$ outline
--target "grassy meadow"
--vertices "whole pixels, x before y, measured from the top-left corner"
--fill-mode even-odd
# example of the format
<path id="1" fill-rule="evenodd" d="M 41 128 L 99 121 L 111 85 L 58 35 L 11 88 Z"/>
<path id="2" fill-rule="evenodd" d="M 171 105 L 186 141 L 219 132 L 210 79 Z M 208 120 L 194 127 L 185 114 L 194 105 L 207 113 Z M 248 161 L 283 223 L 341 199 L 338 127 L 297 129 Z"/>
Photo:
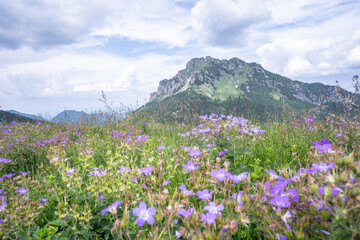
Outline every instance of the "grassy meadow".
<path id="1" fill-rule="evenodd" d="M 47 123 L 23 124 L 15 123 L 0 125 L 0 239 L 212 239 L 360 239 L 360 123 L 356 121 L 338 122 L 324 122 L 311 118 L 293 119 L 283 123 L 256 123 L 240 117 L 214 115 L 196 118 L 200 124 L 177 124 L 167 125 L 154 122 L 123 122 L 98 126 L 86 124 L 53 124 Z"/>

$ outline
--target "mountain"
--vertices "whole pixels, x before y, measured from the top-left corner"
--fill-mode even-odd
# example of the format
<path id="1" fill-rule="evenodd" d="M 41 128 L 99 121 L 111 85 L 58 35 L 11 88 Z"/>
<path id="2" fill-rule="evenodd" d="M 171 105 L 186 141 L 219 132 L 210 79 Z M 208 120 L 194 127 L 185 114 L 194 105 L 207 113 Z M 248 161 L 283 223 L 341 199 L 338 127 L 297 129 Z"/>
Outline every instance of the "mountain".
<path id="1" fill-rule="evenodd" d="M 15 110 L 7 110 L 7 112 L 19 115 L 25 117 L 32 119 L 43 121 L 46 121 L 46 119 L 42 118 L 42 117 L 30 114 L 22 113 Z"/>
<path id="2" fill-rule="evenodd" d="M 68 110 L 64 110 L 64 111 L 58 114 L 50 120 L 53 123 L 67 123 L 86 122 L 93 117 L 90 115 L 92 114 L 88 114 L 82 111 Z"/>
<path id="3" fill-rule="evenodd" d="M 0 123 L 10 123 L 14 121 L 17 122 L 24 122 L 35 123 L 36 121 L 36 120 L 29 118 L 16 114 L 6 111 L 0 110 Z"/>
<path id="4" fill-rule="evenodd" d="M 150 101 L 138 110 L 136 114 L 148 115 L 160 119 L 183 121 L 195 114 L 209 114 L 213 113 L 232 114 L 239 116 L 255 117 L 262 120 L 275 117 L 280 117 L 285 114 L 302 115 L 312 109 L 319 108 L 322 115 L 329 113 L 339 114 L 348 110 L 345 102 L 350 100 L 356 103 L 360 103 L 359 95 L 351 93 L 336 86 L 330 86 L 319 83 L 305 83 L 293 80 L 266 70 L 258 63 L 249 63 L 237 58 L 221 60 L 210 57 L 192 59 L 186 64 L 186 68 L 180 71 L 173 78 L 160 81 L 158 90 L 150 95 Z"/>

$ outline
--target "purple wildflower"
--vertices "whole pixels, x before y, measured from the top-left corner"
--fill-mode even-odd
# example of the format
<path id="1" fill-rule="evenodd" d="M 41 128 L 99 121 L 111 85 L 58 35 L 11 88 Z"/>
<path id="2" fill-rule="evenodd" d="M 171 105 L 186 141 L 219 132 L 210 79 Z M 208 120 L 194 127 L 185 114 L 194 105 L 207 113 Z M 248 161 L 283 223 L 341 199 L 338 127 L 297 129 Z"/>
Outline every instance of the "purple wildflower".
<path id="1" fill-rule="evenodd" d="M 193 213 L 194 209 L 194 207 L 190 208 L 190 205 L 188 209 L 188 210 L 183 209 L 185 208 L 178 209 L 180 210 L 176 213 L 179 215 L 181 215 L 187 218 Z"/>
<path id="2" fill-rule="evenodd" d="M 197 162 L 188 161 L 187 164 L 183 164 L 184 169 L 188 171 L 192 171 L 198 169 L 199 167 L 198 165 L 197 167 Z"/>
<path id="3" fill-rule="evenodd" d="M 126 166 L 121 165 L 119 168 L 121 172 L 131 172 L 130 168 L 128 167 L 124 167 Z"/>
<path id="4" fill-rule="evenodd" d="M 149 167 L 141 168 L 140 170 L 144 175 L 148 175 L 153 171 L 154 167 L 153 165 L 153 167 Z"/>
<path id="5" fill-rule="evenodd" d="M 4 196 L 0 196 L 1 201 L 0 210 L 1 212 L 4 208 L 5 210 L 6 200 Z"/>
<path id="6" fill-rule="evenodd" d="M 0 164 L 1 162 L 8 163 L 9 163 L 13 161 L 5 158 L 0 158 Z"/>
<path id="7" fill-rule="evenodd" d="M 204 129 L 199 129 L 199 133 L 203 133 L 201 134 L 206 133 L 211 131 L 211 129 L 212 128 L 208 127 Z"/>
<path id="8" fill-rule="evenodd" d="M 187 188 L 185 184 L 183 184 L 179 187 L 180 191 L 181 189 L 183 193 L 188 196 L 191 195 L 196 195 L 196 194 L 189 190 L 187 190 Z"/>
<path id="9" fill-rule="evenodd" d="M 215 202 L 209 202 L 209 205 L 205 206 L 204 209 L 205 210 L 206 210 L 214 214 L 222 216 L 221 210 L 222 211 L 224 210 L 224 206 L 222 204 L 218 205 L 217 206 Z"/>
<path id="10" fill-rule="evenodd" d="M 77 170 L 73 167 L 74 168 L 72 168 L 66 172 L 65 173 L 69 175 L 70 175 Z"/>
<path id="11" fill-rule="evenodd" d="M 231 179 L 232 179 L 234 183 L 239 183 L 241 180 L 246 179 L 249 172 L 243 172 L 245 173 L 241 173 L 238 175 L 232 175 Z"/>
<path id="12" fill-rule="evenodd" d="M 211 176 L 215 177 L 219 181 L 224 181 L 226 177 L 230 178 L 232 177 L 231 173 L 225 172 L 225 170 L 226 169 L 222 168 L 218 171 L 215 169 L 214 168 L 211 172 Z"/>
<path id="13" fill-rule="evenodd" d="M 278 207 L 277 210 L 277 211 L 281 211 L 281 208 L 286 208 L 290 207 L 291 203 L 288 196 L 276 196 L 271 200 L 271 204 Z"/>
<path id="14" fill-rule="evenodd" d="M 164 186 L 165 186 L 171 183 L 171 181 L 164 180 L 163 185 Z"/>
<path id="15" fill-rule="evenodd" d="M 98 195 L 99 195 L 98 199 L 101 200 L 103 200 L 107 198 L 102 196 L 104 195 L 99 193 Z"/>
<path id="16" fill-rule="evenodd" d="M 267 172 L 270 176 L 270 178 L 274 178 L 282 181 L 284 180 L 283 177 L 280 176 L 276 174 L 276 172 L 271 169 L 267 170 L 264 171 Z"/>
<path id="17" fill-rule="evenodd" d="M 243 205 L 243 201 L 240 199 L 242 199 L 243 191 L 238 192 L 240 193 L 233 193 L 231 197 L 235 200 L 236 200 L 239 206 L 242 206 Z"/>
<path id="18" fill-rule="evenodd" d="M 312 143 L 319 152 L 326 152 L 330 150 L 332 146 L 330 141 L 329 141 L 325 139 L 321 140 L 323 141 L 315 142 L 317 141 L 312 142 Z"/>
<path id="19" fill-rule="evenodd" d="M 207 214 L 202 214 L 201 217 L 204 221 L 205 223 L 210 224 L 215 223 L 215 221 L 217 217 L 217 215 L 210 212 L 205 213 Z"/>
<path id="20" fill-rule="evenodd" d="M 286 214 L 282 216 L 282 218 L 284 221 L 287 228 L 288 229 L 290 230 L 290 226 L 288 225 L 287 220 L 292 217 L 292 215 L 290 211 L 288 209 L 286 213 Z"/>
<path id="21" fill-rule="evenodd" d="M 219 156 L 224 156 L 225 154 L 225 152 L 220 151 L 218 155 Z"/>
<path id="22" fill-rule="evenodd" d="M 326 163 L 321 163 L 317 164 L 313 163 L 312 165 L 314 170 L 325 172 L 333 168 L 334 167 L 334 163 L 333 162 L 327 165 Z"/>
<path id="23" fill-rule="evenodd" d="M 318 192 L 320 195 L 324 195 L 326 187 L 319 187 L 318 190 Z"/>
<path id="24" fill-rule="evenodd" d="M 135 183 L 137 183 L 137 178 L 132 178 L 134 179 L 131 179 L 129 180 Z"/>
<path id="25" fill-rule="evenodd" d="M 102 215 L 102 216 L 106 214 L 108 212 L 109 212 L 115 215 L 116 213 L 117 215 L 117 207 L 124 201 L 116 201 L 110 205 L 105 209 L 101 211 Z"/>
<path id="26" fill-rule="evenodd" d="M 151 207 L 147 209 L 147 206 L 145 202 L 140 202 L 139 207 L 134 208 L 132 212 L 134 216 L 135 216 L 139 217 L 137 218 L 135 223 L 140 227 L 144 225 L 146 221 L 148 224 L 153 225 L 155 221 L 153 217 L 154 214 L 155 216 L 156 210 L 154 207 Z"/>
<path id="27" fill-rule="evenodd" d="M 193 149 L 195 150 L 190 150 L 188 154 L 190 156 L 194 158 L 196 158 L 202 154 L 202 152 L 198 149 Z"/>
<path id="28" fill-rule="evenodd" d="M 209 192 L 209 190 L 207 189 L 202 190 L 204 191 L 198 191 L 197 193 L 199 198 L 203 200 L 209 199 L 211 198 L 213 193 L 215 192 L 213 191 Z"/>
<path id="29" fill-rule="evenodd" d="M 50 199 L 41 198 L 39 199 L 42 203 L 43 204 Z"/>
<path id="30" fill-rule="evenodd" d="M 336 133 L 338 134 L 334 134 L 339 137 L 341 137 L 345 135 L 342 133 Z"/>
<path id="31" fill-rule="evenodd" d="M 15 191 L 19 193 L 19 195 L 22 194 L 26 193 L 30 190 L 29 189 L 25 189 L 22 187 L 17 190 Z"/>
<path id="32" fill-rule="evenodd" d="M 343 191 L 339 188 L 336 187 L 332 189 L 332 195 L 336 195 L 341 192 Z"/>
<path id="33" fill-rule="evenodd" d="M 25 175 L 29 174 L 31 172 L 25 172 L 19 171 L 20 174 Z"/>

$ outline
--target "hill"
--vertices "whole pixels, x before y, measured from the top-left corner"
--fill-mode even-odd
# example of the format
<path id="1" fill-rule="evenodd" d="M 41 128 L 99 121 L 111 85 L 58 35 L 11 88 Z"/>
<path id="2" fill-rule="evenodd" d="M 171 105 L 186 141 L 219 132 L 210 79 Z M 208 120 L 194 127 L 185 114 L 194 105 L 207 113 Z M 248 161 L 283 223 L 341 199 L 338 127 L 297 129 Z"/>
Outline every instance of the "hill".
<path id="1" fill-rule="evenodd" d="M 24 122 L 35 123 L 36 121 L 36 120 L 16 114 L 9 112 L 1 110 L 0 111 L 0 122 L 3 123 L 10 123 L 14 121 L 17 122 Z"/>
<path id="2" fill-rule="evenodd" d="M 318 109 L 321 116 L 330 113 L 337 115 L 346 113 L 349 115 L 354 114 L 354 107 L 360 103 L 360 96 L 347 91 L 336 86 L 331 86 L 320 83 L 305 83 L 293 80 L 275 73 L 266 70 L 258 63 L 249 63 L 237 58 L 221 60 L 210 57 L 192 59 L 187 63 L 186 68 L 180 71 L 173 78 L 160 81 L 158 90 L 150 95 L 150 101 L 138 110 L 137 113 L 154 117 L 160 120 L 171 120 L 182 121 L 194 114 L 204 115 L 213 113 L 232 114 L 239 116 L 250 117 L 263 120 L 276 117 L 281 118 L 284 113 L 287 115 L 300 116 L 314 109 Z M 351 110 L 346 104 L 352 101 Z"/>

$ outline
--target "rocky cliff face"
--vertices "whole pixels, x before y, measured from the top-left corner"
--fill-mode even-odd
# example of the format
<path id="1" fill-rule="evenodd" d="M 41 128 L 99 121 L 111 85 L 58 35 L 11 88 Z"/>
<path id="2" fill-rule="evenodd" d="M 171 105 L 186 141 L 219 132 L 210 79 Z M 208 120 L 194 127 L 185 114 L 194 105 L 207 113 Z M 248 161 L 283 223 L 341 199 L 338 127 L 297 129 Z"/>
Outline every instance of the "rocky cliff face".
<path id="1" fill-rule="evenodd" d="M 215 100 L 223 101 L 231 97 L 236 97 L 240 95 L 244 95 L 261 90 L 271 93 L 272 97 L 278 100 L 290 98 L 317 105 L 321 104 L 323 95 L 327 95 L 331 101 L 339 102 L 339 94 L 344 95 L 350 93 L 340 88 L 337 95 L 335 86 L 329 86 L 319 83 L 309 84 L 291 80 L 285 77 L 270 72 L 264 69 L 260 64 L 254 63 L 247 63 L 237 58 L 233 58 L 229 60 L 222 60 L 209 57 L 197 58 L 191 59 L 186 65 L 184 70 L 179 71 L 177 75 L 170 79 L 165 79 L 160 82 L 158 90 L 150 95 L 150 101 L 155 100 L 160 100 L 187 90 L 191 90 Z"/>
<path id="2" fill-rule="evenodd" d="M 141 110 L 155 115 L 160 119 L 166 115 L 172 119 L 174 113 L 174 118 L 181 119 L 181 116 L 188 113 L 186 109 L 190 109 L 194 113 L 204 114 L 214 112 L 227 114 L 228 113 L 233 113 L 251 116 L 254 114 L 265 119 L 274 115 L 274 109 L 279 112 L 284 111 L 288 114 L 288 110 L 301 115 L 314 107 L 327 104 L 327 110 L 322 110 L 323 115 L 336 110 L 339 114 L 346 108 L 346 103 L 347 99 L 353 98 L 359 107 L 360 104 L 360 96 L 357 94 L 353 94 L 338 87 L 325 85 L 320 83 L 314 83 L 310 84 L 292 80 L 283 76 L 268 71 L 259 64 L 255 63 L 248 63 L 236 58 L 222 60 L 209 57 L 191 59 L 186 65 L 186 68 L 178 72 L 173 78 L 161 80 L 157 91 L 151 94 L 149 103 L 142 107 Z"/>

